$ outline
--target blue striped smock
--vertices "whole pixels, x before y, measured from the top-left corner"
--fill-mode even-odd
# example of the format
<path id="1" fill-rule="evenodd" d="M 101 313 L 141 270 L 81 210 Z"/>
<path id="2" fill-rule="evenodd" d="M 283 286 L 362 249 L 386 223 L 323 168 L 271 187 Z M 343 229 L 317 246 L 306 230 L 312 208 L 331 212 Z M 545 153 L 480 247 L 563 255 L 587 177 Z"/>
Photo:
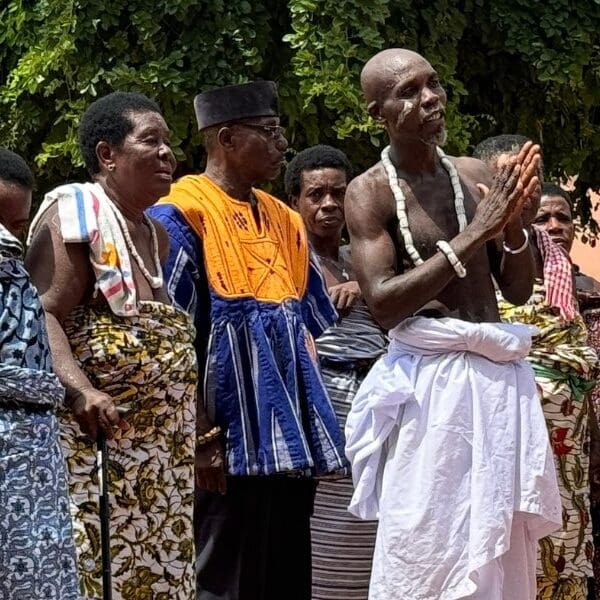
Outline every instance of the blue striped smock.
<path id="1" fill-rule="evenodd" d="M 311 257 L 306 288 L 303 297 L 275 302 L 264 302 L 248 296 L 233 298 L 223 297 L 209 284 L 205 261 L 204 240 L 197 235 L 179 209 L 170 204 L 160 204 L 150 209 L 149 214 L 164 225 L 170 236 L 170 253 L 165 269 L 165 278 L 170 295 L 176 304 L 193 315 L 198 332 L 197 343 L 200 364 L 204 363 L 204 400 L 208 416 L 225 431 L 228 472 L 232 475 L 267 475 L 293 472 L 305 475 L 320 475 L 347 471 L 343 436 L 322 379 L 313 340 L 338 318 L 327 293 L 318 263 Z"/>

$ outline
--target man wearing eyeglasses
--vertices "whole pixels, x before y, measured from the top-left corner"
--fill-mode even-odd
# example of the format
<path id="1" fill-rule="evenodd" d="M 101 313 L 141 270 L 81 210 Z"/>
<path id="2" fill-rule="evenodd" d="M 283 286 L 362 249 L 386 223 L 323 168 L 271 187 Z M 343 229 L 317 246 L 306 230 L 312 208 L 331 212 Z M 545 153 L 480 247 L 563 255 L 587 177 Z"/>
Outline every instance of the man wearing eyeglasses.
<path id="1" fill-rule="evenodd" d="M 311 600 L 310 524 L 316 476 L 343 474 L 347 468 L 341 432 L 321 378 L 313 340 L 338 317 L 329 299 L 317 262 L 311 259 L 305 230 L 299 215 L 277 199 L 253 186 L 278 177 L 287 145 L 278 115 L 275 83 L 262 81 L 208 91 L 196 97 L 194 105 L 208 155 L 204 174 L 184 177 L 172 186 L 170 194 L 151 210 L 152 216 L 160 220 L 169 232 L 171 245 L 165 276 L 173 301 L 194 316 L 197 333 L 197 351 L 205 390 L 198 406 L 196 472 L 196 546 L 197 600 Z"/>

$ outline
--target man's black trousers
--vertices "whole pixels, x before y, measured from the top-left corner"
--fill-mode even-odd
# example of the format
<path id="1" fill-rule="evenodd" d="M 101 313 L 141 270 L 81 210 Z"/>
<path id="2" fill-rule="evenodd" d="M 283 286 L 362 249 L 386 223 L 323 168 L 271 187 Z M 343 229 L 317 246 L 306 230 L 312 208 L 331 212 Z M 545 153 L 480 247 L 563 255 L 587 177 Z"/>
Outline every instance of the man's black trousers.
<path id="1" fill-rule="evenodd" d="M 196 600 L 311 600 L 311 554 L 310 519 L 313 509 L 316 482 L 311 479 L 276 475 L 272 476 L 227 477 L 227 494 L 221 495 L 197 490 L 195 511 L 196 583 Z"/>

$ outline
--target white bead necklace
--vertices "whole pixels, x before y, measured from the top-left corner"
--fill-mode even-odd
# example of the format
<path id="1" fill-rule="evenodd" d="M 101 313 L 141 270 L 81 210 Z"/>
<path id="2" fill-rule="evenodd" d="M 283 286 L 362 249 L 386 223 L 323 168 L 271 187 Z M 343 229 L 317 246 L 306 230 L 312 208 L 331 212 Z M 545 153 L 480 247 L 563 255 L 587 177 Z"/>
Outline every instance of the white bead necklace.
<path id="1" fill-rule="evenodd" d="M 390 146 L 388 146 L 381 152 L 381 160 L 388 177 L 388 181 L 396 202 L 396 211 L 399 222 L 401 232 L 406 250 L 416 267 L 424 262 L 414 245 L 413 239 L 409 227 L 407 214 L 405 197 L 399 184 L 397 171 L 390 158 Z M 447 157 L 441 148 L 437 147 L 436 150 L 441 163 L 449 175 L 454 194 L 454 203 L 460 233 L 467 227 L 467 221 L 464 203 L 464 197 L 457 171 L 452 163 Z"/>
<path id="2" fill-rule="evenodd" d="M 119 223 L 127 246 L 130 253 L 136 262 L 141 272 L 148 282 L 151 288 L 156 289 L 163 288 L 162 266 L 161 266 L 156 229 L 151 220 L 143 213 L 142 218 L 150 230 L 151 234 L 154 265 L 157 276 L 153 276 L 147 269 L 143 260 L 139 254 L 130 236 L 129 230 L 125 219 L 119 209 L 115 205 L 109 198 L 108 204 Z"/>

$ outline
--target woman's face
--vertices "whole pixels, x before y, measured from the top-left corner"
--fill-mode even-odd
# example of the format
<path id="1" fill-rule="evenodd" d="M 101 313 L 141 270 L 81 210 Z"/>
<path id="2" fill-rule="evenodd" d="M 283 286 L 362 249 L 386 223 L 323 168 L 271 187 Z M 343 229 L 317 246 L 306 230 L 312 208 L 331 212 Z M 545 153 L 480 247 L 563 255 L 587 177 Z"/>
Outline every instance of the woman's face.
<path id="1" fill-rule="evenodd" d="M 136 199 L 138 204 L 150 206 L 169 193 L 176 162 L 169 145 L 170 132 L 162 116 L 155 112 L 131 112 L 128 117 L 133 126 L 119 147 L 111 147 L 110 162 L 103 167 L 108 169 L 107 178 L 112 179 L 114 184 L 125 200 Z"/>

